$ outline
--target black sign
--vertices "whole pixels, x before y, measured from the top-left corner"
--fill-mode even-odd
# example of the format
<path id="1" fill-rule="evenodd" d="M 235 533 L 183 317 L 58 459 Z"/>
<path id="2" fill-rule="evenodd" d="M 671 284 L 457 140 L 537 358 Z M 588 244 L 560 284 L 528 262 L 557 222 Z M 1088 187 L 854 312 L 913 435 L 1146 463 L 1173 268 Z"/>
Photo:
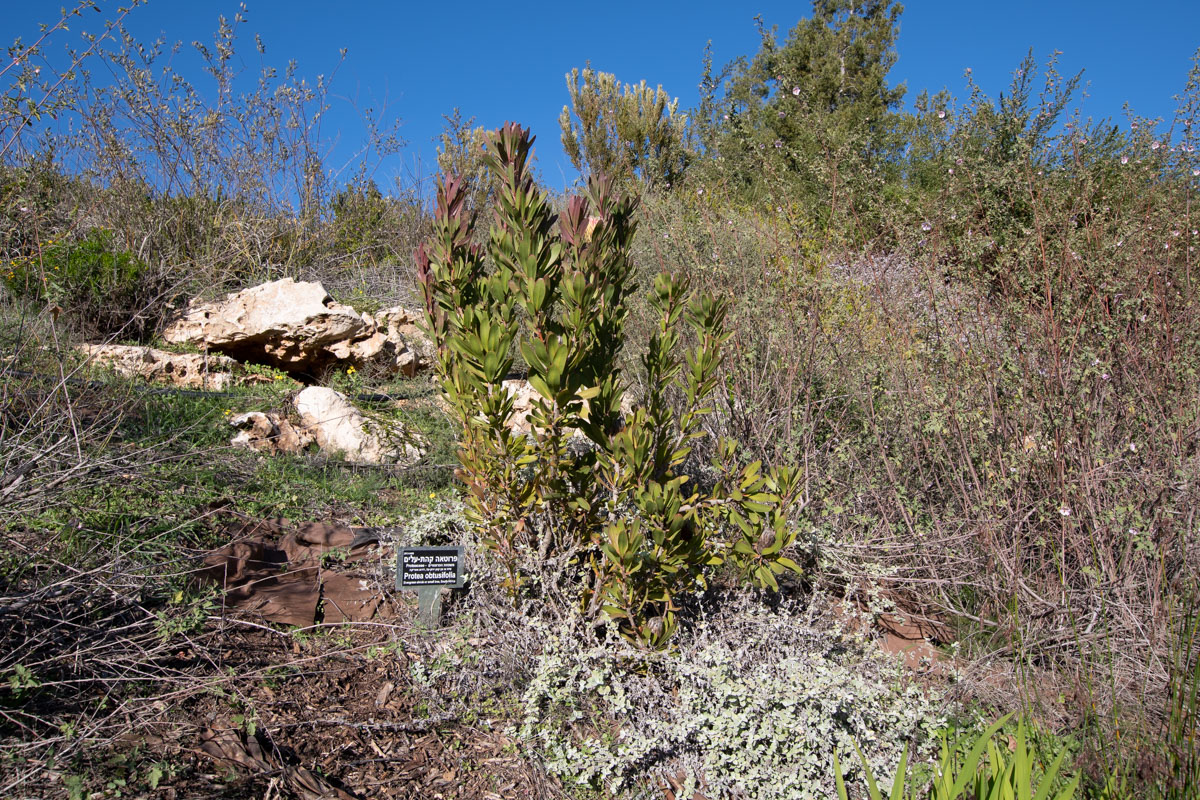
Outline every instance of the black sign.
<path id="1" fill-rule="evenodd" d="M 396 588 L 401 589 L 418 589 L 422 587 L 450 587 L 461 588 L 463 584 L 463 547 L 414 547 L 400 549 L 398 553 Z"/>

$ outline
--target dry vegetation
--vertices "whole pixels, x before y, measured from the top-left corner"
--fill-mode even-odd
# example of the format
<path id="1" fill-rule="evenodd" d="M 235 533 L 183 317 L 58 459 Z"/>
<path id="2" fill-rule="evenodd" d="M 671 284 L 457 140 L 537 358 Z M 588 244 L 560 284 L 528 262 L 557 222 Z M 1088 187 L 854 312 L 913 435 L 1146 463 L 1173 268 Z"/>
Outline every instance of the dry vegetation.
<path id="1" fill-rule="evenodd" d="M 271 460 L 229 451 L 222 412 L 277 403 L 282 390 L 255 388 L 224 395 L 160 394 L 97 374 L 72 354 L 72 342 L 105 338 L 148 342 L 183 299 L 287 275 L 321 279 L 340 300 L 364 307 L 419 303 L 412 254 L 435 224 L 421 186 L 381 191 L 362 174 L 335 187 L 319 159 L 327 87 L 268 70 L 244 93 L 207 91 L 160 65 L 169 48 L 132 41 L 106 6 L 112 27 L 61 65 L 57 26 L 0 72 L 10 91 L 0 109 L 0 360 L 0 796 L 123 796 L 680 797 L 697 788 L 706 797 L 834 796 L 832 749 L 837 745 L 853 792 L 867 797 L 852 747 L 889 776 L 907 742 L 914 753 L 913 796 L 924 795 L 943 729 L 970 745 L 984 721 L 1018 710 L 1030 724 L 1036 775 L 1060 752 L 1086 798 L 1191 797 L 1200 783 L 1197 509 L 1200 502 L 1200 214 L 1200 63 L 1187 78 L 1175 119 L 1093 123 L 1069 115 L 1074 81 L 1026 61 L 1003 101 L 921 96 L 912 113 L 847 108 L 817 119 L 789 77 L 757 101 L 747 87 L 795 69 L 785 45 L 713 89 L 688 129 L 665 103 L 639 121 L 614 84 L 573 86 L 575 108 L 613 106 L 628 125 L 579 137 L 583 163 L 606 164 L 641 202 L 630 264 L 643 291 L 664 268 L 730 303 L 719 383 L 696 455 L 710 456 L 720 435 L 741 442 L 741 461 L 803 469 L 803 497 L 789 522 L 803 574 L 773 592 L 741 587 L 729 569 L 705 572 L 712 589 L 680 602 L 679 629 L 666 650 L 639 648 L 565 604 L 501 590 L 502 567 L 479 542 L 450 474 L 455 432 L 434 403 L 428 378 L 396 383 L 338 375 L 346 385 L 408 398 L 400 411 L 435 443 L 418 468 L 390 473 L 306 456 Z M 350 572 L 388 598 L 386 612 L 370 623 L 285 627 L 225 608 L 220 592 L 195 577 L 199 558 L 228 541 L 232 524 L 271 517 L 325 520 L 381 530 L 381 548 Z M 436 635 L 413 624 L 414 608 L 389 590 L 388 548 L 413 542 L 476 545 L 470 591 L 452 598 Z M 871 639 L 896 614 L 931 640 L 938 665 L 906 674 L 879 658 Z M 470 201 L 488 220 L 496 192 L 472 154 L 479 137 L 456 117 L 443 160 L 473 178 Z M 634 399 L 649 394 L 637 360 L 656 319 L 644 299 L 631 300 L 623 365 Z M 232 87 L 236 19 L 202 52 L 217 86 Z M 368 153 L 399 147 L 391 131 L 370 130 Z M 83 123 L 64 136 L 48 119 L 69 114 Z M 85 68 L 103 62 L 117 79 L 94 83 Z"/>

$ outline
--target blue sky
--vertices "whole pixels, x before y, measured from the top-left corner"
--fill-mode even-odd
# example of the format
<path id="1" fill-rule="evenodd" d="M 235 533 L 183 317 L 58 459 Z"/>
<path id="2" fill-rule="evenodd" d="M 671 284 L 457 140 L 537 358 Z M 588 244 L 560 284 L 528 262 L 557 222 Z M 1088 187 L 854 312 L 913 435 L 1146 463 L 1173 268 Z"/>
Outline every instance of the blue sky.
<path id="1" fill-rule="evenodd" d="M 408 144 L 402 157 L 380 166 L 375 177 L 385 189 L 396 175 L 429 175 L 435 171 L 435 139 L 444 126 L 443 116 L 456 107 L 482 125 L 496 126 L 512 118 L 535 132 L 541 177 L 550 187 L 563 188 L 575 175 L 560 147 L 557 117 L 567 98 L 564 75 L 587 62 L 626 81 L 660 84 L 687 108 L 696 103 L 704 46 L 711 39 L 716 65 L 757 51 L 756 13 L 783 34 L 812 9 L 809 3 L 754 0 L 747 2 L 630 2 L 615 0 L 606 3 L 494 2 L 435 3 L 290 0 L 248 0 L 241 49 L 248 77 L 259 69 L 251 33 L 260 33 L 266 45 L 266 63 L 281 67 L 294 58 L 302 75 L 330 74 L 338 65 L 340 48 L 349 50 L 333 81 L 333 106 L 325 132 L 330 140 L 330 168 L 341 169 L 363 141 L 360 109 L 371 108 L 402 121 L 401 132 Z M 1200 1 L 1170 1 L 1141 6 L 1104 0 L 995 0 L 912 0 L 904 10 L 891 84 L 906 83 L 910 101 L 922 87 L 965 97 L 965 69 L 993 97 L 1006 88 L 1015 67 L 1031 46 L 1040 64 L 1054 50 L 1061 50 L 1060 71 L 1072 74 L 1084 68 L 1089 97 L 1081 100 L 1085 116 L 1120 118 L 1126 102 L 1141 116 L 1170 118 L 1200 39 Z M 234 16 L 238 3 L 221 0 L 152 0 L 129 15 L 129 26 L 139 38 L 210 42 L 219 15 Z M 38 22 L 55 21 L 65 0 L 1 0 L 5 8 L 0 36 L 35 38 Z M 71 40 L 98 16 L 90 13 L 70 33 Z"/>

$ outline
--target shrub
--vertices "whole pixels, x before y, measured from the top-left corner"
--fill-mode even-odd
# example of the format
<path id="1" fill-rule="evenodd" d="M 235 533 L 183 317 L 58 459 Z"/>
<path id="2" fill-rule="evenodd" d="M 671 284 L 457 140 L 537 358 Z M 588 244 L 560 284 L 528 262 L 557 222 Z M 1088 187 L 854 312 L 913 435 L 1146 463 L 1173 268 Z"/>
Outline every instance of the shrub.
<path id="1" fill-rule="evenodd" d="M 146 323 L 162 310 L 152 312 L 152 307 L 165 289 L 165 281 L 131 252 L 120 249 L 112 232 L 96 229 L 79 242 L 51 240 L 33 254 L 11 258 L 2 277 L 12 295 L 41 303 L 56 305 L 65 310 L 86 328 L 88 333 L 104 335 L 119 332 L 137 337 L 155 326 Z"/>
<path id="2" fill-rule="evenodd" d="M 942 723 L 934 699 L 906 681 L 897 663 L 854 636 L 834 634 L 788 603 L 772 612 L 745 596 L 719 599 L 720 607 L 676 640 L 678 650 L 655 654 L 600 643 L 586 630 L 551 631 L 524 693 L 525 717 L 518 733 L 537 748 L 549 771 L 567 783 L 605 790 L 617 796 L 635 796 L 658 779 L 676 783 L 676 796 L 691 797 L 700 788 L 705 796 L 773 800 L 836 797 L 829 756 L 836 749 L 851 750 L 858 740 L 872 770 L 891 774 L 907 741 L 914 741 L 916 753 L 927 754 Z"/>
<path id="3" fill-rule="evenodd" d="M 564 106 L 559 119 L 564 150 L 578 171 L 606 174 L 624 181 L 639 178 L 647 184 L 659 183 L 668 186 L 680 180 L 693 156 L 686 146 L 686 115 L 677 112 L 678 103 L 660 86 L 653 90 L 644 82 L 623 85 L 614 75 L 586 68 L 581 72 L 575 68 L 567 77 L 570 105 Z"/>
<path id="4" fill-rule="evenodd" d="M 734 443 L 718 443 L 720 477 L 712 489 L 701 491 L 682 467 L 701 431 L 721 359 L 725 305 L 703 295 L 688 299 L 686 283 L 664 274 L 655 279 L 651 304 L 657 323 L 642 361 L 648 391 L 639 407 L 623 419 L 624 384 L 617 360 L 625 341 L 626 301 L 633 289 L 628 251 L 635 230 L 633 201 L 615 196 L 605 178 L 592 177 L 586 196 L 572 197 L 558 221 L 526 171 L 533 138 L 511 123 L 490 137 L 488 162 L 499 184 L 489 245 L 490 271 L 482 248 L 471 241 L 473 224 L 462 180 L 451 177 L 440 182 L 433 238 L 417 252 L 429 330 L 439 348 L 438 369 L 444 392 L 460 426 L 460 477 L 467 486 L 470 516 L 483 542 L 498 555 L 508 572 L 507 585 L 516 595 L 533 583 L 552 602 L 568 605 L 579 590 L 586 613 L 619 618 L 624 635 L 655 645 L 663 644 L 676 627 L 677 598 L 705 584 L 705 569 L 726 560 L 758 586 L 776 588 L 776 574 L 800 568 L 782 553 L 796 538 L 786 524 L 788 509 L 799 496 L 800 471 L 782 466 L 763 473 L 758 461 L 733 472 Z M 529 332 L 518 341 L 538 397 L 529 418 L 536 435 L 527 438 L 509 430 L 514 398 L 504 385 L 522 323 Z M 685 356 L 680 354 L 681 322 L 686 321 L 697 343 Z M 673 391 L 682 399 L 678 410 L 667 401 Z"/>
<path id="5" fill-rule="evenodd" d="M 723 376 L 728 400 L 710 424 L 767 462 L 803 461 L 813 477 L 808 515 L 823 541 L 821 577 L 851 593 L 873 580 L 915 613 L 923 608 L 953 623 L 965 653 L 1006 653 L 1039 678 L 1022 681 L 1032 704 L 1055 723 L 1129 727 L 1143 713 L 1158 723 L 1172 636 L 1181 612 L 1171 598 L 1197 574 L 1195 525 L 1191 521 L 1196 498 L 1197 325 L 1195 194 L 1200 71 L 1194 70 L 1171 139 L 1136 117 L 1118 131 L 1059 117 L 1070 82 L 1049 70 L 1043 106 L 1030 90 L 1027 67 L 1001 106 L 977 94 L 966 108 L 926 108 L 928 172 L 886 219 L 891 228 L 875 251 L 859 251 L 828 245 L 810 248 L 789 204 L 751 206 L 711 185 L 700 195 L 653 198 L 635 250 L 645 264 L 669 259 L 700 287 L 732 300 Z"/>

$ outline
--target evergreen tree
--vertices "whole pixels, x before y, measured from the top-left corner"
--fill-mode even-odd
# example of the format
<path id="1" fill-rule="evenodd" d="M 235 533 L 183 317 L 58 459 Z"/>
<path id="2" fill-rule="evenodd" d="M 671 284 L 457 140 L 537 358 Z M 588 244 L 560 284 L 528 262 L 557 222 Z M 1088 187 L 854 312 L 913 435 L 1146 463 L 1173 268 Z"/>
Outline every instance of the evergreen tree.
<path id="1" fill-rule="evenodd" d="M 813 0 L 813 17 L 799 21 L 780 45 L 775 29 L 759 28 L 762 41 L 759 53 L 750 61 L 740 60 L 725 69 L 723 98 L 715 98 L 717 81 L 707 64 L 701 105 L 707 116 L 700 134 L 707 148 L 739 172 L 745 183 L 752 184 L 765 174 L 775 174 L 794 184 L 808 185 L 810 193 L 827 194 L 831 189 L 831 171 L 854 174 L 867 170 L 892 149 L 894 113 L 904 96 L 904 86 L 891 87 L 886 78 L 896 59 L 894 47 L 902 6 L 892 0 Z"/>

